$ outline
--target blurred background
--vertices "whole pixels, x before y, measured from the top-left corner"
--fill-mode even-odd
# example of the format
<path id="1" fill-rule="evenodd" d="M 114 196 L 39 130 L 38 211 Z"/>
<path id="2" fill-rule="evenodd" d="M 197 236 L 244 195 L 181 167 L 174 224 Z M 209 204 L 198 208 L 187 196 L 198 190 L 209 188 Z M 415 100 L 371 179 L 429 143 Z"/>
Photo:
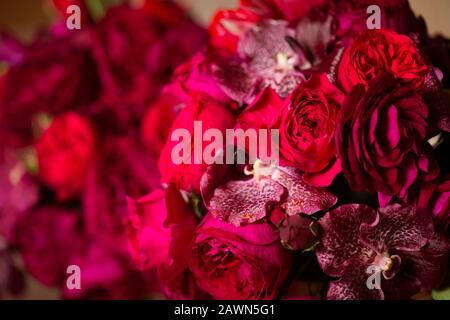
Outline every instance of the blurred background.
<path id="1" fill-rule="evenodd" d="M 26 41 L 32 39 L 34 33 L 38 30 L 50 24 L 56 13 L 46 6 L 44 0 L 0 0 L 0 28 L 11 32 L 15 35 Z M 431 34 L 442 34 L 446 36 L 450 36 L 450 21 L 449 17 L 450 11 L 450 0 L 410 0 L 411 5 L 416 13 L 423 16 L 427 22 Z M 239 0 L 178 0 L 176 1 L 186 8 L 199 23 L 206 25 L 215 11 L 219 8 L 234 8 Z"/>
<path id="2" fill-rule="evenodd" d="M 25 42 L 30 42 L 36 33 L 50 25 L 56 16 L 56 12 L 49 6 L 47 1 L 43 0 L 0 0 L 0 30 L 5 31 L 11 34 Z M 412 7 L 417 15 L 423 16 L 427 22 L 429 31 L 432 35 L 441 34 L 450 37 L 450 20 L 448 16 L 450 13 L 450 0 L 410 0 Z M 234 8 L 237 4 L 238 0 L 178 0 L 176 1 L 188 10 L 194 19 L 202 25 L 206 26 L 210 20 L 215 11 L 220 8 Z M 44 288 L 31 278 L 28 282 L 28 289 L 23 299 L 58 299 L 58 292 L 53 289 Z"/>

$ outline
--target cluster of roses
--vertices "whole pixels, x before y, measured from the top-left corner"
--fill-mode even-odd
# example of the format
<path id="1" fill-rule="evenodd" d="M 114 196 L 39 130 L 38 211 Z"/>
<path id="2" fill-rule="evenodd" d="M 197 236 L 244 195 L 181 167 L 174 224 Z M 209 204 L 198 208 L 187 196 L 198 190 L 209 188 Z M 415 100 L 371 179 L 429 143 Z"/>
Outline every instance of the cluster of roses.
<path id="1" fill-rule="evenodd" d="M 150 291 L 164 294 L 167 298 L 262 299 L 328 298 L 333 299 L 404 299 L 445 286 L 450 252 L 450 193 L 449 166 L 444 154 L 449 142 L 450 42 L 441 37 L 429 38 L 423 21 L 414 16 L 406 0 L 241 0 L 238 9 L 218 12 L 209 26 L 209 39 L 202 51 L 204 34 L 171 4 L 149 0 L 139 9 L 119 7 L 109 10 L 103 20 L 82 31 L 68 34 L 55 27 L 50 41 L 43 39 L 24 52 L 12 39 L 2 38 L 0 56 L 7 55 L 12 65 L 0 79 L 0 144 L 7 146 L 1 153 L 0 233 L 8 240 L 5 254 L 18 248 L 28 271 L 43 283 L 63 286 L 67 264 L 78 264 L 82 271 L 82 291 L 65 290 L 65 297 L 136 297 Z M 173 163 L 171 155 L 178 141 L 172 141 L 172 131 L 182 128 L 194 133 L 194 121 L 202 121 L 202 129 L 279 129 L 279 164 L 260 161 L 246 165 Z M 376 5 L 380 8 L 381 30 L 367 30 L 367 6 Z M 173 67 L 196 49 L 197 54 L 178 67 L 165 86 Z M 368 270 L 377 270 L 378 280 L 368 286 Z M 194 139 L 189 153 L 183 156 L 194 158 Z M 16 272 L 5 255 L 6 264 L 12 274 Z"/>
<path id="2" fill-rule="evenodd" d="M 160 156 L 159 165 L 163 186 L 142 198 L 129 198 L 127 227 L 131 252 L 140 268 L 154 272 L 163 292 L 171 298 L 260 299 L 322 297 L 333 299 L 408 299 L 444 285 L 449 259 L 450 195 L 449 164 L 444 154 L 449 141 L 449 42 L 442 37 L 429 38 L 423 21 L 415 17 L 407 1 L 241 0 L 238 9 L 218 12 L 209 27 L 210 38 L 206 49 L 178 69 L 153 108 L 153 115 L 146 127 Z M 276 164 L 259 161 L 246 165 L 173 163 L 171 155 L 178 141 L 172 141 L 172 130 L 183 128 L 193 133 L 194 121 L 202 121 L 203 129 L 278 129 L 280 161 Z M 368 30 L 367 6 L 376 4 L 380 9 L 381 29 Z M 172 122 L 172 129 L 155 132 L 163 118 L 164 126 Z M 190 150 L 184 157 L 194 158 L 193 140 Z M 370 280 L 371 270 L 378 272 Z"/>
<path id="3" fill-rule="evenodd" d="M 143 119 L 152 109 L 152 104 L 176 67 L 193 55 L 206 42 L 207 32 L 189 19 L 183 10 L 171 2 L 151 0 L 109 7 L 103 16 L 88 10 L 84 1 L 55 0 L 47 3 L 61 10 L 61 20 L 38 36 L 31 45 L 23 45 L 3 32 L 0 36 L 0 177 L 0 296 L 21 293 L 24 286 L 23 270 L 45 285 L 60 288 L 63 298 L 141 298 L 153 290 L 152 275 L 138 270 L 128 254 L 126 234 L 123 225 L 127 196 L 141 197 L 159 186 L 156 154 L 152 142 L 153 136 L 147 138 Z M 81 30 L 66 29 L 66 8 L 74 3 L 81 8 Z M 70 275 L 67 271 L 72 264 L 81 269 L 81 289 L 69 287 L 65 284 Z"/>

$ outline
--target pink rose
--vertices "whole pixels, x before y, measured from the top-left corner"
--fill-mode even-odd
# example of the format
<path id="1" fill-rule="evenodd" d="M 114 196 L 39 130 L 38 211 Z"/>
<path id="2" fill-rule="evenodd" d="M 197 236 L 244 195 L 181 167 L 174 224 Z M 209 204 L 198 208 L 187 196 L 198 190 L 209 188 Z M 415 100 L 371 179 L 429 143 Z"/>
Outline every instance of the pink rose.
<path id="1" fill-rule="evenodd" d="M 271 299 L 275 298 L 290 269 L 290 253 L 281 246 L 278 234 L 266 222 L 260 222 L 238 227 L 219 220 L 208 214 L 197 228 L 193 243 L 189 266 L 197 281 L 198 285 L 215 299 L 248 300 Z"/>
<path id="2" fill-rule="evenodd" d="M 157 190 L 139 199 L 128 199 L 128 213 L 126 223 L 129 242 L 129 252 L 139 267 L 144 270 L 155 270 L 163 293 L 170 298 L 193 298 L 198 295 L 198 290 L 187 268 L 187 256 L 196 225 L 195 215 L 183 199 L 178 190 L 171 186 L 165 191 Z"/>
<path id="3" fill-rule="evenodd" d="M 179 188 L 187 191 L 200 193 L 200 180 L 208 165 L 202 159 L 200 164 L 194 164 L 194 144 L 202 144 L 202 156 L 203 150 L 209 143 L 203 143 L 203 134 L 206 130 L 211 128 L 220 130 L 225 138 L 225 129 L 234 128 L 235 122 L 235 116 L 232 110 L 212 99 L 208 95 L 192 93 L 193 97 L 178 115 L 171 129 L 171 133 L 161 153 L 159 161 L 159 166 L 163 183 L 173 183 Z M 191 138 L 189 148 L 190 152 L 182 155 L 185 161 L 179 165 L 175 164 L 172 158 L 172 149 L 181 141 L 171 141 L 172 132 L 177 129 L 185 129 L 189 131 Z M 200 121 L 202 125 L 201 137 L 194 137 L 194 121 Z"/>

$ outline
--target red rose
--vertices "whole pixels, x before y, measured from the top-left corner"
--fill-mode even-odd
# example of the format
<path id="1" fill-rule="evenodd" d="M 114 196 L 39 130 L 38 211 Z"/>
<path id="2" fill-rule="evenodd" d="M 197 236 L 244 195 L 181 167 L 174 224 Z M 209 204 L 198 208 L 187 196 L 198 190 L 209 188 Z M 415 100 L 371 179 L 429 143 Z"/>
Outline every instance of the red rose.
<path id="1" fill-rule="evenodd" d="M 439 169 L 432 155 L 432 151 L 426 140 L 428 109 L 420 96 L 410 87 L 402 85 L 390 74 L 385 74 L 369 82 L 367 90 L 364 85 L 357 85 L 348 96 L 340 117 L 336 133 L 336 145 L 339 157 L 342 163 L 344 173 L 353 190 L 364 191 L 380 191 L 381 206 L 387 204 L 393 195 L 406 199 L 411 188 L 418 182 L 431 180 L 437 177 Z"/>
<path id="2" fill-rule="evenodd" d="M 290 106 L 283 109 L 276 125 L 280 130 L 280 152 L 283 158 L 306 173 L 305 181 L 315 181 L 319 185 L 329 185 L 337 173 L 334 167 L 336 160 L 335 156 L 334 135 L 337 117 L 345 96 L 328 80 L 325 74 L 315 75 L 308 81 L 298 86 L 296 90 L 292 93 Z M 324 178 L 316 179 L 312 176 L 317 173 Z M 329 173 L 324 175 L 324 170 Z"/>
<path id="3" fill-rule="evenodd" d="M 39 168 L 39 175 L 42 180 L 56 191 L 57 195 L 60 200 L 65 200 L 81 192 L 88 172 L 94 160 L 94 152 L 95 144 L 93 131 L 88 121 L 75 113 L 70 112 L 55 118 L 49 128 L 45 130 L 41 137 L 35 144 Z"/>
<path id="4" fill-rule="evenodd" d="M 235 122 L 235 114 L 226 106 L 217 102 L 206 95 L 192 93 L 193 97 L 179 114 L 176 119 L 171 129 L 171 133 L 161 153 L 159 161 L 159 166 L 163 183 L 173 183 L 179 188 L 190 192 L 192 191 L 200 193 L 200 180 L 208 165 L 202 159 L 200 164 L 194 164 L 194 144 L 202 145 L 202 156 L 203 150 L 209 143 L 203 143 L 203 133 L 208 129 L 216 129 L 220 130 L 225 138 L 225 130 L 229 128 L 234 128 Z M 172 132 L 177 129 L 185 129 L 189 131 L 191 137 L 188 148 L 191 152 L 182 155 L 186 161 L 180 164 L 175 164 L 172 158 L 172 152 L 174 147 L 181 142 L 177 141 L 172 141 Z M 194 136 L 194 121 L 200 121 L 202 125 L 202 137 Z"/>
<path id="5" fill-rule="evenodd" d="M 314 75 L 308 82 L 299 85 L 292 94 L 289 102 L 283 101 L 271 89 L 266 89 L 240 116 L 238 120 L 238 126 L 245 128 L 274 128 L 279 129 L 280 139 L 280 163 L 297 167 L 305 172 L 304 180 L 312 185 L 321 186 L 329 186 L 334 178 L 340 171 L 340 166 L 335 157 L 334 134 L 337 118 L 344 96 L 327 78 L 325 74 Z"/>
<path id="6" fill-rule="evenodd" d="M 345 51 L 339 65 L 338 76 L 338 80 L 340 84 L 346 92 L 350 91 L 354 85 L 361 83 L 367 85 L 367 82 L 386 72 L 390 72 L 397 78 L 417 89 L 421 88 L 429 71 L 429 67 L 424 59 L 411 39 L 406 36 L 398 34 L 389 30 L 381 29 L 383 30 L 367 30 L 361 33 Z"/>
<path id="7" fill-rule="evenodd" d="M 281 246 L 279 235 L 266 223 L 254 223 L 239 227 L 219 220 L 208 214 L 197 229 L 193 243 L 189 265 L 200 287 L 216 299 L 247 300 L 274 299 L 278 293 L 278 290 L 285 280 L 290 268 L 290 253 Z"/>

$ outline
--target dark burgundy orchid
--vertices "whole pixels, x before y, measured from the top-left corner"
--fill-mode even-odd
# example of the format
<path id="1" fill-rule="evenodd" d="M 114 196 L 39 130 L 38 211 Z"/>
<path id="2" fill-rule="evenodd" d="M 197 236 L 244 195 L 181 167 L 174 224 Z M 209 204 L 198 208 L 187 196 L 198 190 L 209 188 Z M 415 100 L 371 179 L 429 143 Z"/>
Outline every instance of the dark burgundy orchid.
<path id="1" fill-rule="evenodd" d="M 450 247 L 448 241 L 440 235 L 435 233 L 431 217 L 427 211 L 419 210 L 413 207 L 403 207 L 396 204 L 377 211 L 364 205 L 352 204 L 342 206 L 328 213 L 319 222 L 323 232 L 323 236 L 321 242 L 317 248 L 316 255 L 323 270 L 329 275 L 339 279 L 332 282 L 328 291 L 328 299 L 408 299 L 417 293 L 431 289 L 439 285 L 443 277 Z M 379 271 L 380 287 L 369 288 L 368 282 L 371 270 Z"/>

